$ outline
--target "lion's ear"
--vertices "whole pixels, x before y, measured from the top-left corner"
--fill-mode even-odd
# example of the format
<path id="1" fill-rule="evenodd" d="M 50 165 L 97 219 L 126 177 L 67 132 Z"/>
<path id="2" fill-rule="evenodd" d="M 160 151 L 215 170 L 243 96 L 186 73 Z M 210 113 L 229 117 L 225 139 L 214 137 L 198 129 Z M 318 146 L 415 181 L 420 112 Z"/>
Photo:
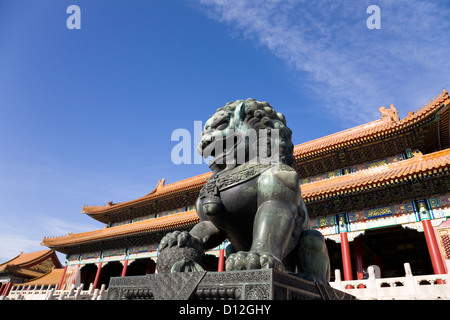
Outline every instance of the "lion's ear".
<path id="1" fill-rule="evenodd" d="M 244 101 L 240 102 L 236 107 L 237 111 L 238 110 L 240 118 L 243 119 L 245 116 L 245 112 L 246 106 Z"/>

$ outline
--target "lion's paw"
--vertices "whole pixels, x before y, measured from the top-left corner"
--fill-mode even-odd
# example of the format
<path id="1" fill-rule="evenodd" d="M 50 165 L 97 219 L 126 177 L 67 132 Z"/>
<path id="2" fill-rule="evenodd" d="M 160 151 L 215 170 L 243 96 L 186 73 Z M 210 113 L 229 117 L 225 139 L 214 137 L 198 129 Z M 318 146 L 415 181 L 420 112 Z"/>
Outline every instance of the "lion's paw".
<path id="1" fill-rule="evenodd" d="M 179 247 L 191 247 L 196 249 L 201 252 L 203 252 L 203 245 L 200 240 L 196 238 L 191 236 L 187 231 L 179 232 L 181 231 L 175 231 L 165 235 L 162 239 L 159 246 L 158 250 L 161 251 L 166 247 L 170 248 L 175 245 Z"/>
<path id="2" fill-rule="evenodd" d="M 247 252 L 242 251 L 235 253 L 231 254 L 226 260 L 226 271 L 246 270 L 257 269 L 265 269 L 272 268 L 280 271 L 284 271 L 284 266 L 280 259 L 279 259 L 270 253 L 266 252 L 261 253 L 253 251 Z"/>

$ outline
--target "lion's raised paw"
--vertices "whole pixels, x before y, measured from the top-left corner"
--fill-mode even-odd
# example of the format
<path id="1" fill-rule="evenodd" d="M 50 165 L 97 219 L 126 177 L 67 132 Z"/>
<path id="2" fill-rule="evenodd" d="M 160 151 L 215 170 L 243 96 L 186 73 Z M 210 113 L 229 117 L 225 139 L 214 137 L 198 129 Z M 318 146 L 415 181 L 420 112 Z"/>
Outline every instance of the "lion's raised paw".
<path id="1" fill-rule="evenodd" d="M 196 238 L 191 236 L 187 231 L 179 232 L 181 231 L 175 231 L 165 235 L 162 239 L 159 246 L 158 250 L 161 251 L 165 248 L 170 248 L 175 245 L 179 247 L 191 247 L 196 249 L 201 252 L 203 252 L 203 246 L 200 240 Z"/>

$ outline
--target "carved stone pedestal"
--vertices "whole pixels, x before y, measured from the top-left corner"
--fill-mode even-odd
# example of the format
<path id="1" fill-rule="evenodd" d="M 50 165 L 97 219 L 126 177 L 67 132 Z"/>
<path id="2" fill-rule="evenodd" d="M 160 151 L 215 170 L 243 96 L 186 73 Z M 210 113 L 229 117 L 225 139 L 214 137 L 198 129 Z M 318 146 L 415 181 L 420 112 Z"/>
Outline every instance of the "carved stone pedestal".
<path id="1" fill-rule="evenodd" d="M 307 280 L 297 275 L 282 273 L 272 269 L 264 269 L 262 270 L 255 270 L 224 272 L 188 272 L 151 274 L 143 276 L 121 277 L 111 278 L 108 290 L 108 300 L 355 300 L 355 297 L 313 280 Z"/>

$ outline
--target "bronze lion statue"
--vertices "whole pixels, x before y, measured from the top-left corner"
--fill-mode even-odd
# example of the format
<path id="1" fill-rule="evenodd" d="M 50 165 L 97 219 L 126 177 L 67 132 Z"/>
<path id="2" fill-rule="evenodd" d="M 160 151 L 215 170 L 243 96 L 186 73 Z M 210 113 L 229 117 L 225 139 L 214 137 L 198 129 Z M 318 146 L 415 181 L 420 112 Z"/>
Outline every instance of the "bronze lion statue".
<path id="1" fill-rule="evenodd" d="M 200 221 L 188 232 L 175 231 L 166 235 L 159 243 L 158 272 L 193 271 L 201 269 L 200 254 L 219 245 L 226 239 L 231 243 L 227 248 L 226 271 L 271 268 L 283 271 L 307 274 L 328 283 L 330 275 L 330 265 L 325 240 L 320 232 L 310 229 L 308 213 L 301 195 L 298 173 L 292 168 L 294 162 L 291 130 L 287 127 L 284 115 L 275 111 L 269 103 L 248 99 L 228 103 L 209 118 L 205 124 L 198 149 L 204 158 L 213 158 L 209 165 L 213 173 L 200 192 L 196 204 L 196 208 Z M 183 256 L 183 250 L 187 253 Z"/>

